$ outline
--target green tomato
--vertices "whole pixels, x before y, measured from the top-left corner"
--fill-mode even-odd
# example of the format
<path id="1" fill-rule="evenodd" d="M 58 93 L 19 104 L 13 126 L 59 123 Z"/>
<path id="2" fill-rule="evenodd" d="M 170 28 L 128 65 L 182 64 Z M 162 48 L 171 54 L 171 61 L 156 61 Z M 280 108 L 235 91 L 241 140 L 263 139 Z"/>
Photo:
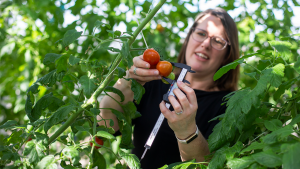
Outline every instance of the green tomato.
<path id="1" fill-rule="evenodd" d="M 172 72 L 166 77 L 172 80 L 176 79 L 175 78 L 175 74 Z M 162 82 L 166 84 L 169 84 L 167 81 L 162 78 Z"/>

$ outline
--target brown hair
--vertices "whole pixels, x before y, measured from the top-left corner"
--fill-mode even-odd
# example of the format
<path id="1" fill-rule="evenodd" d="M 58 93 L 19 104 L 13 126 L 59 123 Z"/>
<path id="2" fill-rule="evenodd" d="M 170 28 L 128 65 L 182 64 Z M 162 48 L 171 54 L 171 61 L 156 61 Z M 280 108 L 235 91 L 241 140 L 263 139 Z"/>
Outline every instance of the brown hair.
<path id="1" fill-rule="evenodd" d="M 204 16 L 210 14 L 215 16 L 219 18 L 221 21 L 225 29 L 225 37 L 229 42 L 229 47 L 228 54 L 225 58 L 225 60 L 220 67 L 220 68 L 225 65 L 230 63 L 239 58 L 239 51 L 238 32 L 237 27 L 234 21 L 231 17 L 224 9 L 220 8 L 216 8 L 214 9 L 210 9 L 206 10 L 198 15 L 197 16 L 193 25 L 189 31 L 181 49 L 180 53 L 179 53 L 177 61 L 180 63 L 182 63 L 186 64 L 186 60 L 185 57 L 187 45 L 191 34 L 193 29 L 197 26 L 197 21 L 203 17 Z M 232 91 L 237 90 L 239 74 L 239 64 L 236 68 L 229 71 L 220 78 L 216 80 L 214 84 L 211 88 L 217 87 L 222 91 Z M 180 70 L 176 69 L 175 69 L 175 74 L 179 76 Z"/>

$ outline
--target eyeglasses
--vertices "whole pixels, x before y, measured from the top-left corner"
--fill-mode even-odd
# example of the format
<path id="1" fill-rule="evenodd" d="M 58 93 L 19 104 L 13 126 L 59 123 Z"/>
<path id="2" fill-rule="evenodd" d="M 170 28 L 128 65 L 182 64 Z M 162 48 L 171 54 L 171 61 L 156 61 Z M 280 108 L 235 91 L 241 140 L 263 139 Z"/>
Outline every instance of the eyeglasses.
<path id="1" fill-rule="evenodd" d="M 225 49 L 227 45 L 230 45 L 229 42 L 228 42 L 221 37 L 215 36 L 210 37 L 207 32 L 201 29 L 195 28 L 193 28 L 192 37 L 193 39 L 199 42 L 202 42 L 209 37 L 210 39 L 210 45 L 217 50 L 221 50 Z"/>

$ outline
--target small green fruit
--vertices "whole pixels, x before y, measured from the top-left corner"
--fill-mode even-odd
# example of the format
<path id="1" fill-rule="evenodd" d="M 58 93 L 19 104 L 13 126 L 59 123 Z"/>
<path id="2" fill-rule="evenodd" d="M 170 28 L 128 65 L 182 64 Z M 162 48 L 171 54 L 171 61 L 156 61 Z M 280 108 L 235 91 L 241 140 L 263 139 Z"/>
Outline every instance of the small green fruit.
<path id="1" fill-rule="evenodd" d="M 176 79 L 175 78 L 175 74 L 172 72 L 166 77 L 172 80 Z M 169 84 L 167 81 L 162 78 L 162 82 L 166 84 Z"/>

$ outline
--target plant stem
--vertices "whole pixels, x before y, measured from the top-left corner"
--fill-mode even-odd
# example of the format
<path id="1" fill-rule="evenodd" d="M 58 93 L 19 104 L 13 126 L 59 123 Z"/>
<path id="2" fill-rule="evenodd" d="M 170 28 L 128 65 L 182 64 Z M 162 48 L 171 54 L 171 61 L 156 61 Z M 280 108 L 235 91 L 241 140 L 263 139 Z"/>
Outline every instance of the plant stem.
<path id="1" fill-rule="evenodd" d="M 255 67 L 250 64 L 246 63 L 245 64 L 253 68 L 261 74 L 261 71 Z"/>
<path id="2" fill-rule="evenodd" d="M 131 48 L 130 51 L 142 51 L 146 50 L 146 48 Z"/>
<path id="3" fill-rule="evenodd" d="M 114 61 L 108 73 L 109 74 L 100 85 L 92 95 L 91 97 L 85 104 L 81 105 L 81 108 L 66 121 L 49 139 L 49 141 L 48 146 L 75 121 L 78 116 L 82 114 L 84 108 L 86 108 L 90 106 L 95 102 L 97 97 L 98 97 L 113 78 L 113 73 L 121 61 L 122 57 L 120 53 Z M 129 47 L 130 47 L 135 40 L 138 35 L 142 30 L 145 26 L 154 16 L 166 1 L 167 0 L 161 0 L 153 9 L 147 16 L 134 32 L 132 38 L 128 40 Z"/>

